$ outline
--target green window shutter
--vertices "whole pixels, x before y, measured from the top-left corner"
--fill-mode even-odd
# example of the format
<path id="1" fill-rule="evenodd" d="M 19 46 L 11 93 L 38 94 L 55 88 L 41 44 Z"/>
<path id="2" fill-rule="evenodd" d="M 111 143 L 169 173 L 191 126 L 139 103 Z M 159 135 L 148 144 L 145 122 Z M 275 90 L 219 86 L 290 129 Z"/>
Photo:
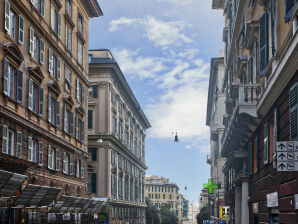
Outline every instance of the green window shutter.
<path id="1" fill-rule="evenodd" d="M 298 82 L 293 86 L 292 86 L 289 92 L 289 102 L 290 120 L 290 140 L 293 141 L 298 141 L 297 125 L 298 121 Z"/>
<path id="2" fill-rule="evenodd" d="M 44 16 L 45 18 L 45 0 L 41 0 L 40 2 L 41 6 L 40 12 L 43 18 Z"/>
<path id="3" fill-rule="evenodd" d="M 40 64 L 44 65 L 44 55 L 45 47 L 43 39 L 40 39 Z"/>
<path id="4" fill-rule="evenodd" d="M 18 40 L 20 44 L 23 44 L 24 42 L 24 20 L 22 16 L 20 14 L 19 16 L 19 30 L 18 35 L 19 33 L 18 38 Z"/>
<path id="5" fill-rule="evenodd" d="M 61 37 L 61 14 L 58 13 L 58 19 L 57 23 L 58 21 L 57 34 L 60 39 Z"/>
<path id="6" fill-rule="evenodd" d="M 295 5 L 298 1 L 296 0 L 286 0 L 284 1 L 285 7 L 284 5 L 285 11 L 285 22 L 288 22 L 291 18 L 293 11 L 295 7 Z"/>
<path id="7" fill-rule="evenodd" d="M 56 79 L 59 80 L 60 80 L 61 76 L 61 60 L 58 56 L 57 61 L 57 74 Z"/>
<path id="8" fill-rule="evenodd" d="M 32 27 L 30 27 L 29 32 L 29 52 L 32 56 L 33 55 L 34 49 L 34 31 Z"/>
<path id="9" fill-rule="evenodd" d="M 3 93 L 6 95 L 8 95 L 8 78 L 9 74 L 7 73 L 9 73 L 8 69 L 9 65 L 9 61 L 5 58 L 3 60 L 3 87 L 2 87 L 3 89 Z"/>
<path id="10" fill-rule="evenodd" d="M 21 158 L 22 144 L 22 132 L 17 131 L 16 134 L 16 157 Z"/>
<path id="11" fill-rule="evenodd" d="M 3 125 L 2 130 L 2 153 L 8 154 L 7 153 L 7 141 L 8 133 L 8 129 L 6 125 Z"/>
<path id="12" fill-rule="evenodd" d="M 19 70 L 17 70 L 17 101 L 20 103 L 22 103 L 23 99 L 23 72 Z"/>
<path id="13" fill-rule="evenodd" d="M 263 161 L 264 159 L 264 164 L 267 164 L 269 160 L 269 122 L 266 122 L 264 125 L 264 156 Z"/>
<path id="14" fill-rule="evenodd" d="M 10 26 L 10 3 L 6 0 L 5 1 L 5 29 L 8 33 L 9 32 Z"/>
<path id="15" fill-rule="evenodd" d="M 259 35 L 260 43 L 259 47 L 260 61 L 260 76 L 264 75 L 265 72 L 267 67 L 268 61 L 268 16 L 266 10 L 265 12 L 261 17 L 259 21 Z"/>
<path id="16" fill-rule="evenodd" d="M 96 193 L 96 173 L 92 173 L 92 181 L 91 179 L 92 183 L 92 188 L 91 193 Z"/>

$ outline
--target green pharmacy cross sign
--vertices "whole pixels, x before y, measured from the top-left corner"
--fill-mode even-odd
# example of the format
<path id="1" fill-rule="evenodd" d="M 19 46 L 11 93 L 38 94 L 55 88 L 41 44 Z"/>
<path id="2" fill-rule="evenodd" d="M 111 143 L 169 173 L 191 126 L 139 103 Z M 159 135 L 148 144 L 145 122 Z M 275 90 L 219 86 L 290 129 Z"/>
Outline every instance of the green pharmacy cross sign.
<path id="1" fill-rule="evenodd" d="M 213 189 L 218 189 L 218 185 L 217 184 L 213 184 L 213 180 L 212 179 L 208 179 L 208 184 L 204 184 L 203 187 L 204 189 L 208 189 L 208 193 L 211 194 L 213 193 Z"/>

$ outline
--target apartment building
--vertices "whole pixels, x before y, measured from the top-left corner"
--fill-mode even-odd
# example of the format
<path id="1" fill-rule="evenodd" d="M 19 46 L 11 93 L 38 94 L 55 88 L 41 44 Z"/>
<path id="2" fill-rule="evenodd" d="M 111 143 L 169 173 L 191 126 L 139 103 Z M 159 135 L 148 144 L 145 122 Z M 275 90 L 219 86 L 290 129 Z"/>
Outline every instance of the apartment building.
<path id="1" fill-rule="evenodd" d="M 222 169 L 226 159 L 221 155 L 222 148 L 221 139 L 224 133 L 223 116 L 225 113 L 225 96 L 223 88 L 224 78 L 224 63 L 223 52 L 220 51 L 221 57 L 211 59 L 210 73 L 209 84 L 208 99 L 207 108 L 206 125 L 210 127 L 210 150 L 211 154 L 207 156 L 207 163 L 210 164 L 210 176 L 213 181 L 213 183 L 218 185 L 220 189 L 214 189 L 213 194 L 209 195 L 210 202 L 210 213 L 211 217 L 214 221 L 219 219 L 219 208 L 225 204 L 224 197 L 224 175 Z"/>
<path id="2" fill-rule="evenodd" d="M 297 141 L 297 116 L 298 48 L 297 15 L 298 5 L 297 1 L 285 0 L 270 0 L 266 1 L 244 0 L 212 0 L 213 9 L 223 9 L 225 24 L 223 31 L 223 39 L 225 46 L 224 66 L 225 66 L 223 87 L 225 96 L 225 113 L 223 117 L 223 122 L 225 126 L 223 136 L 221 140 L 222 146 L 222 155 L 227 159 L 223 168 L 225 175 L 225 203 L 230 206 L 231 223 L 297 223 L 297 211 L 294 204 L 294 198 L 297 193 L 297 171 L 289 171 L 291 167 L 288 163 L 286 172 L 277 166 L 276 141 Z"/>
<path id="3" fill-rule="evenodd" d="M 87 56 L 88 48 L 88 24 L 89 18 L 98 17 L 103 14 L 96 0 L 67 0 L 63 1 L 55 0 L 48 1 L 42 0 L 3 0 L 0 9 L 0 13 L 3 17 L 0 30 L 1 41 L 0 55 L 1 61 L 0 114 L 1 143 L 0 158 L 0 169 L 12 173 L 26 175 L 25 183 L 46 186 L 53 188 L 62 189 L 62 194 L 67 196 L 86 197 L 87 160 L 88 156 L 87 145 L 87 125 L 86 120 L 88 85 L 88 60 Z M 34 205 L 27 201 L 26 206 Z M 6 197 L 5 192 L 0 195 Z"/>
<path id="4" fill-rule="evenodd" d="M 88 194 L 98 197 L 104 197 L 108 199 L 110 207 L 110 223 L 145 223 L 145 173 L 147 168 L 145 158 L 145 142 L 146 130 L 151 127 L 147 119 L 128 84 L 119 66 L 109 50 L 89 50 L 89 80 L 91 84 L 88 95 L 88 149 L 91 155 L 91 159 L 88 164 Z"/>
<path id="5" fill-rule="evenodd" d="M 179 194 L 179 188 L 176 184 L 169 181 L 169 178 L 160 177 L 153 175 L 150 176 L 146 176 L 145 179 L 146 186 L 145 193 L 145 197 L 149 199 L 150 199 L 151 203 L 157 207 L 158 208 L 160 208 L 164 205 L 168 205 L 173 212 L 177 215 L 180 224 L 183 216 L 183 208 L 184 198 L 182 194 Z"/>

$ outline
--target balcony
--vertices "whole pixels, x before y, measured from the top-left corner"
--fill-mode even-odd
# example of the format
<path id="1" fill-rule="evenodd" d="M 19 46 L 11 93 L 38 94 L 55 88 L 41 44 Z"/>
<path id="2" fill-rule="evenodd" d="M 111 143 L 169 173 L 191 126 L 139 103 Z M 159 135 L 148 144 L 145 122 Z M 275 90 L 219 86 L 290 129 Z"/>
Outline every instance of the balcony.
<path id="1" fill-rule="evenodd" d="M 224 122 L 225 128 L 223 136 L 221 141 L 223 145 L 222 154 L 223 156 L 227 157 L 231 151 L 236 151 L 243 148 L 247 143 L 248 140 L 257 127 L 261 120 L 257 115 L 256 106 L 260 96 L 262 92 L 262 84 L 243 84 L 233 83 L 228 94 L 228 98 L 226 102 L 226 113 L 224 116 Z"/>
<path id="2" fill-rule="evenodd" d="M 206 159 L 207 164 L 211 165 L 212 162 L 211 155 L 207 155 L 207 161 Z"/>

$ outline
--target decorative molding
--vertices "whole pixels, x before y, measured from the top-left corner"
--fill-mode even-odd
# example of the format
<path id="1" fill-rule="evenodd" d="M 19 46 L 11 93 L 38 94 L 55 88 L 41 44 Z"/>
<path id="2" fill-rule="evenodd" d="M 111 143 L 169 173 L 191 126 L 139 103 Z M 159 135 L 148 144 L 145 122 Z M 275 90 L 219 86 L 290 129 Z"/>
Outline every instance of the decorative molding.
<path id="1" fill-rule="evenodd" d="M 5 57 L 7 57 L 15 62 L 19 67 L 24 60 L 24 58 L 21 51 L 18 46 L 14 43 L 12 42 L 8 42 L 10 43 L 4 43 L 3 46 L 4 53 Z"/>

